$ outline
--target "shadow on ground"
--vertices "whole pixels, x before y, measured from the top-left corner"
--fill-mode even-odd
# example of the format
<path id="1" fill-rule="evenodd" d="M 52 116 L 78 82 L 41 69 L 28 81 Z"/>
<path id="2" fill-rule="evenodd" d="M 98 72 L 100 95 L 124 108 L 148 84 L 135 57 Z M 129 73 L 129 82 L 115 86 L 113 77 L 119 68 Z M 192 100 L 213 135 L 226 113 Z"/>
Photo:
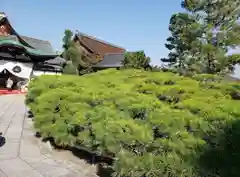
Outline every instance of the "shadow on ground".
<path id="1" fill-rule="evenodd" d="M 29 109 L 27 112 L 27 118 L 32 119 L 34 118 L 33 114 Z"/>
<path id="2" fill-rule="evenodd" d="M 208 142 L 209 144 L 204 151 L 202 155 L 199 160 L 200 173 L 199 176 L 216 177 L 239 177 L 240 175 L 240 121 L 234 121 L 234 122 L 225 127 L 219 132 L 216 134 L 211 135 L 211 141 L 209 140 Z"/>
<path id="3" fill-rule="evenodd" d="M 42 141 L 46 142 L 49 141 L 54 149 L 59 150 L 65 150 L 69 151 L 76 157 L 85 161 L 85 162 L 89 164 L 94 165 L 97 167 L 97 171 L 96 175 L 97 175 L 100 177 L 111 177 L 113 172 L 112 169 L 108 167 L 113 163 L 111 159 L 97 155 L 80 148 L 70 147 L 65 147 L 65 148 L 57 146 L 54 142 L 53 138 L 44 138 Z M 35 135 L 35 137 L 40 138 L 42 137 L 38 131 Z"/>
<path id="4" fill-rule="evenodd" d="M 87 163 L 96 165 L 97 167 L 97 175 L 100 177 L 109 177 L 111 176 L 113 172 L 111 168 L 109 168 L 109 165 L 113 163 L 111 159 L 104 157 L 96 155 L 78 148 L 70 148 L 70 150 L 74 156 L 75 156 L 81 159 L 84 159 Z"/>

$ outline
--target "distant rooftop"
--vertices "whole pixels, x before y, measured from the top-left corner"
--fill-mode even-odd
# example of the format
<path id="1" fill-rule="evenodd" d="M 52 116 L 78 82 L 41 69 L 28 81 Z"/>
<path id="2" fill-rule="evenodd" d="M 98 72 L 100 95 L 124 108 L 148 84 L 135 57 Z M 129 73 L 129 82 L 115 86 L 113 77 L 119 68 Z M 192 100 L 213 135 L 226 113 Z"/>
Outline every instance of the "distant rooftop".
<path id="1" fill-rule="evenodd" d="M 103 59 L 103 60 L 98 63 L 97 64 L 92 67 L 94 68 L 118 68 L 123 66 L 122 62 L 124 59 L 124 54 L 122 53 L 114 53 L 110 54 L 106 54 Z"/>
<path id="2" fill-rule="evenodd" d="M 51 53 L 55 53 L 55 51 L 54 51 L 52 46 L 49 41 L 38 39 L 30 37 L 24 36 L 20 36 L 21 38 L 31 46 L 36 49 L 41 50 L 45 52 Z"/>
<path id="3" fill-rule="evenodd" d="M 110 43 L 96 38 L 97 37 L 90 36 L 84 33 L 77 31 L 75 36 L 75 40 L 77 40 L 86 48 L 93 53 L 94 53 L 100 56 L 100 58 L 103 58 L 105 54 L 110 53 L 124 53 L 125 51 L 126 50 L 122 47 Z"/>
<path id="4" fill-rule="evenodd" d="M 118 48 L 124 50 L 126 50 L 124 48 L 115 44 L 102 40 L 97 38 L 98 37 L 88 35 L 88 34 L 82 32 L 76 31 L 76 34 L 79 36 L 84 36 L 90 39 L 94 40 L 103 44 Z"/>

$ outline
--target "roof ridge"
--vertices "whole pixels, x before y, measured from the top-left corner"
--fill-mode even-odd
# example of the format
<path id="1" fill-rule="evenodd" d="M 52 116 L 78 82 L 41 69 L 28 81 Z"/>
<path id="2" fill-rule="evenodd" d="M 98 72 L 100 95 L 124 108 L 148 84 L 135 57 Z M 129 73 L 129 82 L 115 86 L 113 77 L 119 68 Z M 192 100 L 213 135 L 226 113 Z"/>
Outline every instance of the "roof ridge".
<path id="1" fill-rule="evenodd" d="M 119 48 L 125 50 L 125 48 L 119 46 L 111 43 L 97 38 L 93 36 L 91 36 L 87 34 L 82 32 L 76 31 L 77 35 L 80 36 L 81 36 L 81 35 L 96 41 L 101 43 L 106 44 L 113 47 Z"/>
<path id="2" fill-rule="evenodd" d="M 25 42 L 28 46 L 28 47 L 35 48 L 32 46 L 24 40 L 22 39 L 22 35 L 19 35 L 16 31 L 12 26 L 6 14 L 4 13 L 1 14 L 3 18 L 2 18 L 4 21 L 5 19 L 8 24 L 10 28 L 14 33 L 15 35 Z"/>
<path id="3" fill-rule="evenodd" d="M 50 44 L 51 44 L 49 41 L 40 39 L 27 36 L 23 35 L 19 35 L 19 36 L 31 39 L 40 41 L 47 42 Z M 11 27 L 12 27 L 11 24 L 8 19 L 6 13 L 2 12 L 0 12 L 0 17 L 2 17 L 2 19 L 6 19 Z"/>
<path id="4" fill-rule="evenodd" d="M 0 18 L 0 23 L 3 19 L 4 21 L 5 19 L 8 24 L 10 28 L 14 35 L 16 35 L 19 39 L 24 45 L 33 49 L 36 49 L 51 53 L 53 53 L 55 56 L 55 50 L 53 48 L 52 43 L 51 45 L 50 41 L 39 39 L 35 38 L 22 35 L 18 34 L 14 28 L 12 26 L 8 18 L 6 17 L 2 17 L 4 18 Z M 42 49 L 44 48 L 37 43 L 42 43 L 42 45 L 44 45 L 49 48 L 48 49 L 46 48 Z M 5 15 L 6 14 L 4 14 L 0 12 L 0 17 Z"/>
<path id="5" fill-rule="evenodd" d="M 8 16 L 3 12 L 0 12 L 0 17 L 5 18 Z"/>

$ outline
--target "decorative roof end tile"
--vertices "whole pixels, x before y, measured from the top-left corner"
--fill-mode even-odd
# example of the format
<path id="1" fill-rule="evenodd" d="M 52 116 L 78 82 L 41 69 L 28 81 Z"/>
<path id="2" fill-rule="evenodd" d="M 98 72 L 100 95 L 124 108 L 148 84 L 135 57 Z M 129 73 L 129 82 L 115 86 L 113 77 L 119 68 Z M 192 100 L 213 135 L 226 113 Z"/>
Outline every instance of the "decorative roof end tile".
<path id="1" fill-rule="evenodd" d="M 4 12 L 0 12 L 0 17 L 3 18 L 7 17 L 5 13 Z"/>

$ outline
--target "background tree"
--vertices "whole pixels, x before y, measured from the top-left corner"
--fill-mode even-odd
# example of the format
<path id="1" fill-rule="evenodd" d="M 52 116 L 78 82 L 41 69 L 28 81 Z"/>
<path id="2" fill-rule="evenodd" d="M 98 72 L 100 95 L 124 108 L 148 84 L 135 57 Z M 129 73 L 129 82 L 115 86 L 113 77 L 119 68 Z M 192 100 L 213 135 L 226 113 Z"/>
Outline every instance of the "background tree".
<path id="1" fill-rule="evenodd" d="M 201 32 L 200 25 L 194 18 L 194 17 L 186 13 L 176 13 L 178 14 L 173 14 L 170 20 L 169 29 L 172 35 L 172 36 L 168 37 L 167 39 L 167 43 L 165 44 L 166 48 L 171 51 L 170 52 L 167 58 L 161 58 L 162 62 L 167 62 L 171 68 L 172 67 L 179 69 L 185 69 L 189 67 L 189 66 L 192 62 L 193 57 L 195 56 L 197 51 L 195 50 L 198 44 L 197 37 L 201 36 Z"/>
<path id="2" fill-rule="evenodd" d="M 163 62 L 174 63 L 174 67 L 183 68 L 181 69 L 204 73 L 229 73 L 233 71 L 233 65 L 237 63 L 232 61 L 233 57 L 228 56 L 229 49 L 236 48 L 240 43 L 240 27 L 238 22 L 240 11 L 240 1 L 232 0 L 217 0 L 213 1 L 207 0 L 185 0 L 182 3 L 182 7 L 188 12 L 184 13 L 180 13 L 171 17 L 169 28 L 172 34 L 172 36 L 166 40 L 169 42 L 166 46 L 170 51 L 168 59 L 162 59 Z"/>
<path id="3" fill-rule="evenodd" d="M 69 62 L 70 58 L 68 51 L 69 49 L 73 44 L 72 41 L 73 34 L 71 30 L 67 29 L 64 31 L 63 44 L 62 46 L 63 50 L 63 55 L 64 59 L 68 60 Z"/>
<path id="4" fill-rule="evenodd" d="M 123 64 L 125 68 L 134 68 L 139 69 L 143 68 L 146 69 L 150 68 L 151 69 L 150 63 L 151 61 L 150 57 L 147 57 L 144 52 L 145 51 L 138 51 L 136 52 L 126 52 L 124 57 Z"/>

